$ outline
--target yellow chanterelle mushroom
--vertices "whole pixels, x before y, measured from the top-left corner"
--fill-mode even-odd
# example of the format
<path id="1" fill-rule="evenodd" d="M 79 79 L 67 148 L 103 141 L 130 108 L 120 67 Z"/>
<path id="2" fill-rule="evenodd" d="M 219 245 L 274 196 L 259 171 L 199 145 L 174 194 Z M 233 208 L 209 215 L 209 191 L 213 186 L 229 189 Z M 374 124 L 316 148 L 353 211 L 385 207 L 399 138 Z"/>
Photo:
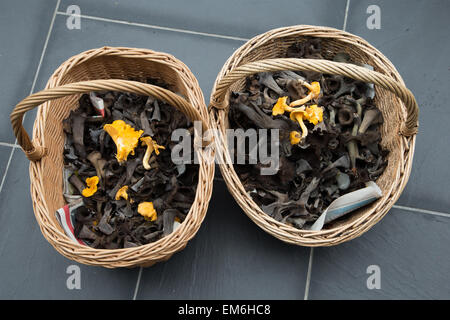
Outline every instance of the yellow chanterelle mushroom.
<path id="1" fill-rule="evenodd" d="M 128 186 L 122 186 L 117 192 L 115 196 L 115 200 L 120 200 L 122 198 L 126 200 L 128 200 L 128 195 L 127 190 L 128 192 Z"/>
<path id="2" fill-rule="evenodd" d="M 300 80 L 301 84 L 306 87 L 310 90 L 308 95 L 305 97 L 301 99 L 294 101 L 290 103 L 289 107 L 294 107 L 303 105 L 309 101 L 313 99 L 317 99 L 319 97 L 320 93 L 320 83 L 318 82 L 313 82 L 310 84 L 304 81 Z"/>
<path id="3" fill-rule="evenodd" d="M 301 127 L 302 131 L 301 139 L 305 138 L 308 134 L 308 130 L 306 126 L 302 120 L 307 120 L 315 125 L 319 122 L 323 121 L 323 109 L 315 105 L 313 105 L 306 108 L 303 106 L 295 108 L 291 111 L 290 116 L 291 120 L 297 121 Z M 292 138 L 291 141 L 292 144 Z"/>
<path id="4" fill-rule="evenodd" d="M 82 191 L 82 195 L 85 197 L 90 197 L 96 193 L 97 191 L 97 186 L 99 182 L 99 178 L 98 176 L 94 176 L 92 177 L 86 178 L 86 180 L 87 188 L 83 189 Z"/>
<path id="5" fill-rule="evenodd" d="M 146 170 L 148 170 L 151 168 L 149 162 L 150 157 L 154 150 L 156 155 L 159 155 L 159 149 L 165 149 L 165 147 L 157 144 L 155 140 L 153 140 L 150 136 L 146 136 L 141 138 L 142 145 L 146 145 L 147 147 L 143 160 L 143 165 Z"/>
<path id="6" fill-rule="evenodd" d="M 140 202 L 138 206 L 138 213 L 142 215 L 147 220 L 151 221 L 155 221 L 157 218 L 157 213 L 154 207 L 152 202 Z"/>
<path id="7" fill-rule="evenodd" d="M 116 157 L 120 164 L 126 161 L 129 154 L 134 155 L 134 150 L 137 146 L 139 141 L 140 136 L 143 134 L 143 130 L 136 131 L 134 128 L 127 124 L 122 120 L 116 120 L 111 124 L 105 124 L 103 128 L 111 137 L 115 143 L 117 148 L 117 152 Z"/>
<path id="8" fill-rule="evenodd" d="M 297 144 L 301 141 L 301 136 L 299 132 L 297 131 L 291 131 L 290 134 L 290 142 L 292 145 Z"/>
<path id="9" fill-rule="evenodd" d="M 311 105 L 305 109 L 306 114 L 306 118 L 307 120 L 315 125 L 323 121 L 323 110 L 322 108 L 317 106 L 318 105 Z"/>
<path id="10" fill-rule="evenodd" d="M 306 126 L 303 121 L 305 119 L 306 111 L 305 113 L 305 108 L 303 105 L 302 107 L 296 108 L 290 114 L 290 119 L 298 122 L 302 131 L 301 138 L 302 139 L 306 137 L 308 133 L 308 130 Z"/>
<path id="11" fill-rule="evenodd" d="M 292 108 L 287 105 L 286 101 L 288 97 L 286 96 L 279 98 L 274 106 L 273 105 L 272 114 L 273 116 L 278 115 L 284 114 L 287 110 L 288 112 L 292 110 Z"/>

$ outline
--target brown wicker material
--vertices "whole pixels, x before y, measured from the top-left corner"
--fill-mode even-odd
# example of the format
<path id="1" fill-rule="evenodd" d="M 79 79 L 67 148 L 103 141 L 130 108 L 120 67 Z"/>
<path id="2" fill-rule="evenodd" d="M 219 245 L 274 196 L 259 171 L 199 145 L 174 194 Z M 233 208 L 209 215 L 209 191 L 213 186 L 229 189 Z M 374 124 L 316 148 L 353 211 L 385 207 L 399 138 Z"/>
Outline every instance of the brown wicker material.
<path id="1" fill-rule="evenodd" d="M 195 235 L 205 216 L 211 195 L 214 175 L 214 163 L 203 161 L 210 149 L 197 149 L 199 157 L 199 179 L 195 199 L 185 220 L 178 229 L 171 234 L 155 242 L 138 247 L 112 250 L 96 249 L 78 244 L 67 237 L 55 217 L 55 211 L 64 206 L 62 173 L 64 136 L 61 121 L 66 118 L 72 110 L 78 107 L 78 100 L 83 92 L 110 90 L 150 95 L 165 101 L 180 110 L 193 121 L 198 120 L 202 121 L 204 130 L 209 127 L 208 113 L 201 90 L 195 77 L 183 63 L 171 55 L 144 49 L 103 47 L 84 52 L 69 59 L 56 70 L 49 80 L 45 90 L 31 95 L 18 104 L 11 114 L 11 120 L 14 131 L 19 143 L 30 160 L 30 171 L 31 193 L 35 215 L 44 236 L 62 255 L 80 263 L 110 268 L 119 267 L 148 266 L 160 261 L 165 261 L 178 251 L 184 248 L 189 240 Z M 33 143 L 29 138 L 21 124 L 24 113 L 43 103 L 38 110 L 33 132 Z M 121 80 L 132 78 L 141 81 L 148 77 L 159 78 L 169 85 L 169 90 L 140 82 Z"/>
<path id="2" fill-rule="evenodd" d="M 412 164 L 418 121 L 418 107 L 413 95 L 404 85 L 403 80 L 389 60 L 376 49 L 360 37 L 332 28 L 300 25 L 275 29 L 255 37 L 239 48 L 226 62 L 216 80 L 211 97 L 210 110 L 212 126 L 218 129 L 215 136 L 217 156 L 229 160 L 219 166 L 229 190 L 246 214 L 265 231 L 285 242 L 303 246 L 331 246 L 347 241 L 359 236 L 376 224 L 391 208 L 400 195 L 408 180 Z M 382 146 L 390 150 L 387 168 L 377 181 L 384 195 L 372 204 L 356 211 L 343 218 L 329 224 L 321 231 L 301 230 L 275 220 L 263 212 L 246 192 L 230 161 L 228 153 L 225 130 L 229 127 L 228 118 L 228 101 L 230 92 L 242 90 L 246 76 L 260 72 L 279 70 L 314 71 L 329 74 L 337 74 L 375 84 L 376 96 L 375 103 L 381 111 L 385 120 L 382 129 Z M 284 58 L 288 47 L 294 43 L 305 40 L 307 36 L 322 38 L 323 56 L 329 60 L 338 52 L 346 52 L 357 62 L 372 65 L 375 71 L 351 64 L 339 63 L 327 60 Z"/>

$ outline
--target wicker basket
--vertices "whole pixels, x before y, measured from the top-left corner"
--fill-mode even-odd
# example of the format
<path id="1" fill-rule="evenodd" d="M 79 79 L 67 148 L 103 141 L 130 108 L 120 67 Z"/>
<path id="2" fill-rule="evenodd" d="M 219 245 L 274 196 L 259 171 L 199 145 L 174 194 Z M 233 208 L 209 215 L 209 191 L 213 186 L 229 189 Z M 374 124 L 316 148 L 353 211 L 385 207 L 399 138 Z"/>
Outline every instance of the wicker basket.
<path id="1" fill-rule="evenodd" d="M 11 114 L 11 120 L 14 131 L 19 143 L 30 160 L 30 171 L 31 193 L 35 215 L 44 236 L 62 255 L 80 263 L 110 268 L 119 267 L 150 266 L 157 262 L 166 260 L 176 252 L 183 249 L 199 228 L 205 216 L 212 191 L 214 172 L 214 163 L 203 161 L 207 149 L 198 148 L 199 164 L 199 177 L 195 199 L 185 220 L 175 232 L 153 243 L 133 248 L 111 250 L 95 249 L 77 244 L 67 237 L 55 217 L 55 211 L 64 205 L 62 173 L 64 136 L 61 121 L 66 118 L 72 110 L 78 108 L 78 100 L 82 93 L 103 90 L 112 90 L 153 96 L 165 101 L 180 110 L 193 121 L 198 120 L 202 121 L 204 130 L 209 126 L 208 113 L 201 90 L 195 77 L 183 63 L 171 55 L 144 49 L 103 47 L 84 52 L 69 59 L 56 70 L 49 80 L 45 90 L 32 95 L 20 102 Z M 38 110 L 33 132 L 33 143 L 29 138 L 21 124 L 24 113 L 43 103 Z M 145 79 L 146 77 L 159 78 L 168 84 L 171 91 L 155 86 L 135 81 L 129 81 L 120 79 Z"/>
<path id="2" fill-rule="evenodd" d="M 216 80 L 210 102 L 210 114 L 213 127 L 218 129 L 215 135 L 217 155 L 228 161 L 220 165 L 221 172 L 230 192 L 247 215 L 266 232 L 286 242 L 303 246 L 330 246 L 344 242 L 359 236 L 376 224 L 391 208 L 400 195 L 408 180 L 411 169 L 418 123 L 418 107 L 413 95 L 404 85 L 403 80 L 389 60 L 363 39 L 348 33 L 332 28 L 301 25 L 275 29 L 255 37 L 236 50 L 223 67 Z M 314 71 L 329 74 L 342 75 L 358 80 L 375 83 L 376 92 L 376 104 L 383 114 L 385 121 L 382 127 L 382 145 L 390 151 L 387 168 L 377 181 L 384 195 L 372 204 L 356 211 L 346 217 L 328 225 L 321 231 L 300 230 L 275 220 L 263 212 L 246 192 L 232 165 L 228 154 L 225 130 L 229 127 L 228 118 L 228 101 L 230 92 L 242 90 L 246 76 L 261 72 L 280 70 Z M 308 36 L 322 38 L 323 56 L 327 59 L 331 59 L 335 53 L 344 51 L 348 53 L 354 61 L 372 65 L 375 71 L 353 65 L 324 60 L 284 58 L 288 47 L 294 43 L 304 40 Z"/>

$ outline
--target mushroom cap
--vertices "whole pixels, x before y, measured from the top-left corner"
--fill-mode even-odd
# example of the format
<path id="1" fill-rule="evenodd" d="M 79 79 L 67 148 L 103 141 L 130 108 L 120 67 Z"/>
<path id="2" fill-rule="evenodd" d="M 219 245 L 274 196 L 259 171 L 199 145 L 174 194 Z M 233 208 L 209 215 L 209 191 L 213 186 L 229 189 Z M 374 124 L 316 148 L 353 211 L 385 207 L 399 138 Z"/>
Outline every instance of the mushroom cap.
<path id="1" fill-rule="evenodd" d="M 154 221 L 157 219 L 157 213 L 153 205 L 153 202 L 140 202 L 138 206 L 138 213 L 145 217 L 147 220 Z"/>
<path id="2" fill-rule="evenodd" d="M 311 105 L 305 109 L 306 115 L 306 117 L 305 117 L 307 120 L 315 125 L 319 122 L 322 122 L 323 120 L 323 110 L 322 108 L 317 106 L 318 105 Z"/>
<path id="3" fill-rule="evenodd" d="M 286 102 L 286 101 L 288 97 L 286 96 L 279 98 L 274 106 L 273 105 L 272 114 L 273 116 L 278 115 L 284 114 L 285 111 L 288 106 Z"/>
<path id="4" fill-rule="evenodd" d="M 149 136 L 143 136 L 145 137 L 141 137 L 140 140 L 142 143 L 142 145 L 146 145 L 148 146 L 152 143 L 153 139 Z"/>
<path id="5" fill-rule="evenodd" d="M 152 153 L 154 151 L 156 155 L 159 155 L 159 149 L 165 149 L 165 147 L 157 144 L 157 142 L 149 136 L 145 136 L 140 139 L 142 143 L 142 145 L 147 145 L 147 147 L 149 147 Z"/>
<path id="6" fill-rule="evenodd" d="M 319 97 L 320 92 L 321 88 L 320 87 L 320 83 L 318 82 L 312 82 L 311 85 L 311 89 L 313 89 L 309 92 L 312 94 L 312 98 L 315 99 Z"/>
<path id="7" fill-rule="evenodd" d="M 137 146 L 139 141 L 140 136 L 143 134 L 143 130 L 136 131 L 134 128 L 127 124 L 122 120 L 116 120 L 111 124 L 105 124 L 103 128 L 111 137 L 115 143 L 117 148 L 117 152 L 116 157 L 119 163 L 126 161 L 129 154 L 134 155 L 134 150 Z"/>
<path id="8" fill-rule="evenodd" d="M 301 106 L 301 107 L 296 108 L 291 111 L 290 114 L 290 119 L 296 121 L 298 121 L 298 118 L 301 117 L 301 119 L 305 118 L 305 106 Z"/>
<path id="9" fill-rule="evenodd" d="M 128 195 L 127 190 L 128 192 L 128 186 L 124 185 L 126 186 L 121 187 L 117 192 L 115 196 L 115 200 L 120 200 L 121 198 L 125 198 L 123 199 L 128 200 Z"/>
<path id="10" fill-rule="evenodd" d="M 290 134 L 290 142 L 292 145 L 297 144 L 301 141 L 301 134 L 299 132 L 295 131 L 291 131 Z"/>
<path id="11" fill-rule="evenodd" d="M 96 193 L 97 191 L 97 186 L 99 182 L 99 178 L 98 176 L 94 176 L 92 177 L 86 178 L 86 180 L 87 188 L 83 189 L 82 191 L 82 195 L 85 197 L 89 197 Z"/>

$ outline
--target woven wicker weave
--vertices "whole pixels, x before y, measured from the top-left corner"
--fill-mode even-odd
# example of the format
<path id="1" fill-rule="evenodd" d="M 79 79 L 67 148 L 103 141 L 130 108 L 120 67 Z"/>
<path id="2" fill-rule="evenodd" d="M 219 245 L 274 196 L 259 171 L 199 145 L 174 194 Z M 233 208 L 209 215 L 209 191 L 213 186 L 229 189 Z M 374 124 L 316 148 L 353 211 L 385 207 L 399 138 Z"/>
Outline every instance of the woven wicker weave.
<path id="1" fill-rule="evenodd" d="M 332 28 L 300 25 L 272 30 L 253 38 L 238 49 L 227 61 L 216 79 L 210 102 L 210 111 L 212 126 L 218 129 L 215 138 L 217 155 L 228 161 L 220 165 L 221 172 L 230 192 L 247 215 L 264 230 L 277 238 L 289 243 L 305 246 L 327 246 L 339 244 L 359 236 L 376 224 L 391 208 L 400 195 L 408 180 L 411 169 L 418 123 L 418 107 L 413 95 L 404 85 L 403 80 L 389 60 L 364 40 L 351 34 Z M 278 70 L 314 71 L 329 74 L 336 74 L 375 84 L 376 94 L 375 103 L 383 114 L 385 121 L 382 127 L 382 146 L 390 151 L 387 168 L 377 182 L 383 192 L 383 196 L 371 205 L 353 212 L 343 219 L 327 225 L 320 231 L 300 230 L 275 220 L 263 212 L 246 192 L 230 161 L 228 153 L 225 131 L 229 126 L 228 119 L 228 99 L 231 91 L 238 91 L 243 89 L 246 76 L 260 72 Z M 339 63 L 327 60 L 284 58 L 288 47 L 297 42 L 304 41 L 307 36 L 322 38 L 322 55 L 329 60 L 338 52 L 347 52 L 354 61 L 374 66 L 374 71 L 351 64 Z"/>
<path id="2" fill-rule="evenodd" d="M 178 229 L 171 234 L 153 243 L 133 248 L 111 250 L 97 249 L 77 244 L 67 237 L 55 217 L 55 211 L 64 205 L 62 172 L 64 135 L 61 121 L 66 118 L 72 110 L 78 107 L 78 100 L 82 94 L 92 91 L 109 90 L 151 95 L 172 105 L 188 116 L 192 120 L 202 120 L 204 130 L 209 126 L 208 114 L 202 93 L 196 79 L 187 67 L 179 60 L 167 54 L 144 49 L 104 47 L 87 51 L 73 57 L 62 64 L 49 79 L 45 90 L 32 95 L 20 102 L 11 114 L 11 120 L 14 131 L 19 143 L 30 160 L 30 171 L 31 193 L 35 215 L 44 236 L 60 253 L 68 258 L 81 263 L 111 268 L 118 267 L 149 266 L 157 262 L 167 260 L 174 253 L 184 248 L 189 240 L 195 235 L 205 216 L 211 195 L 214 173 L 214 163 L 203 161 L 207 151 L 199 148 L 199 177 L 195 199 L 185 220 Z M 43 103 L 38 110 L 34 126 L 32 144 L 22 125 L 22 120 L 24 113 Z M 148 77 L 159 78 L 169 85 L 170 91 L 159 87 L 136 81 L 120 80 L 129 78 L 144 80 Z"/>

